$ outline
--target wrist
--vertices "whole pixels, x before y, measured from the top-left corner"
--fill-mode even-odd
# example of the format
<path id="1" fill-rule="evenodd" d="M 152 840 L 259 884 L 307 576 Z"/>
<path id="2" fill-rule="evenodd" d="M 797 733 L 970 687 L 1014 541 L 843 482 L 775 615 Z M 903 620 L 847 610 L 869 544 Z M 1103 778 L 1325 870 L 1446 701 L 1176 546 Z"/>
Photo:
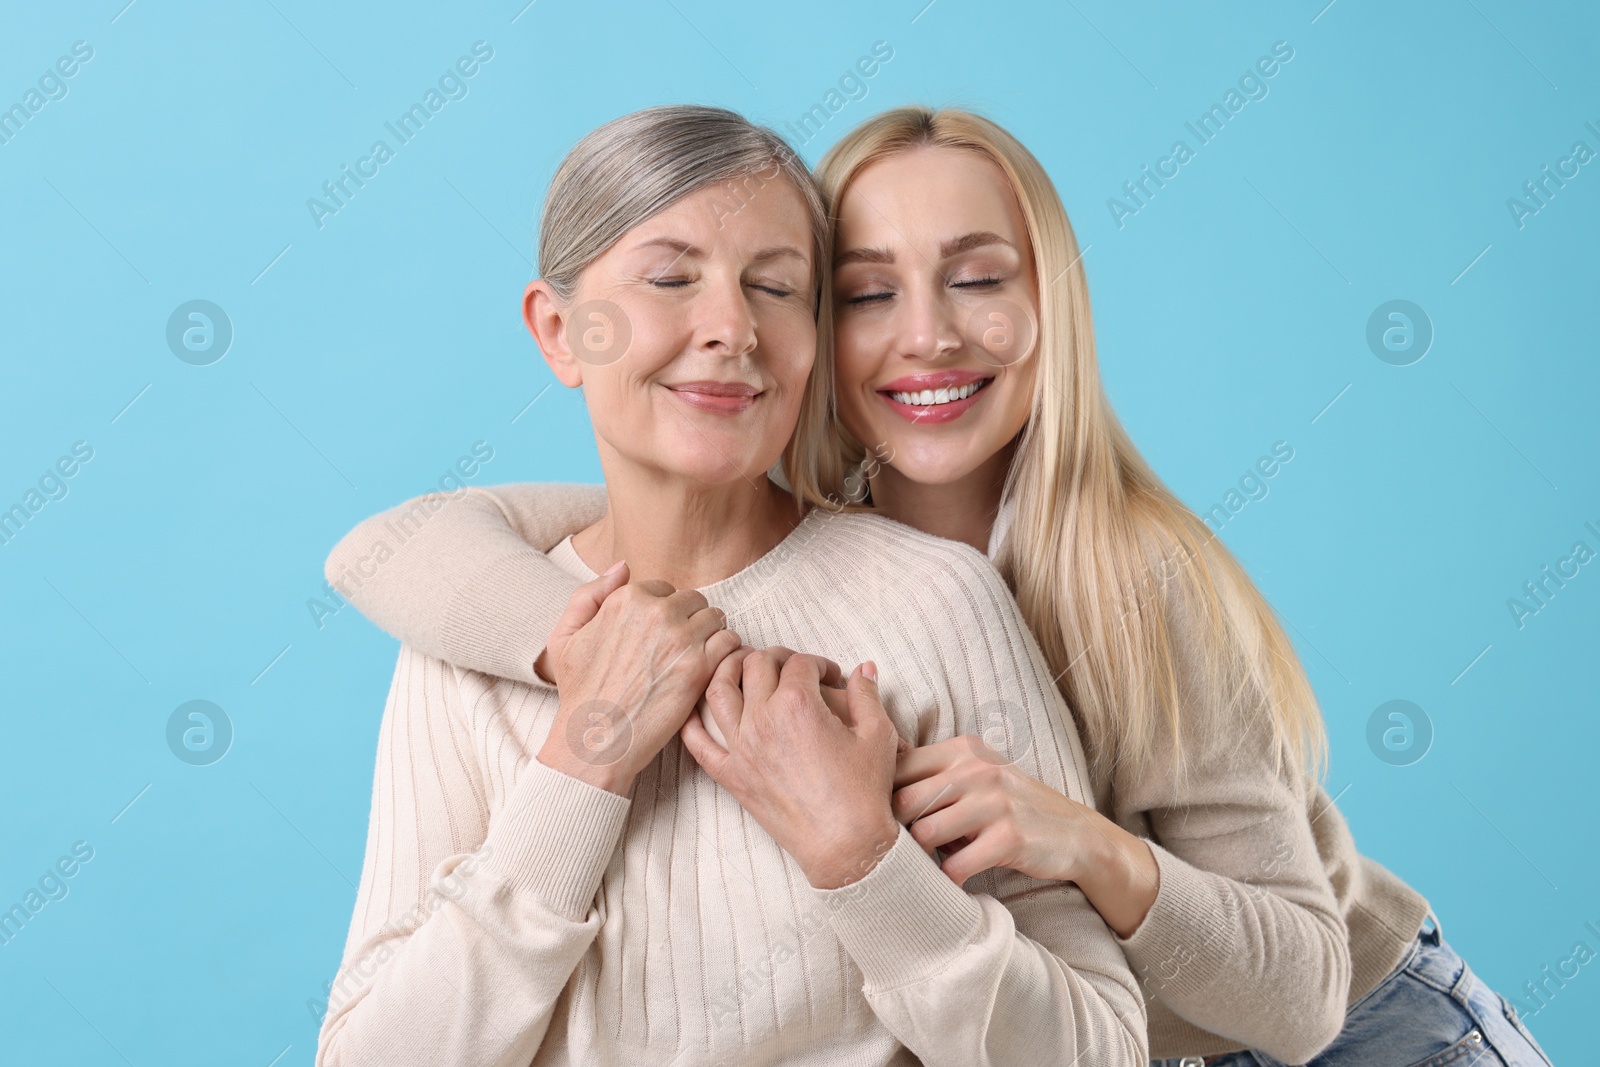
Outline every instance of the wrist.
<path id="1" fill-rule="evenodd" d="M 891 811 L 885 809 L 880 816 L 853 829 L 841 838 L 836 838 L 827 852 L 801 864 L 809 883 L 816 889 L 836 889 L 858 882 L 873 870 L 881 859 L 897 842 L 900 828 Z"/>
<path id="2" fill-rule="evenodd" d="M 1104 888 L 1098 897 L 1107 903 L 1102 908 L 1095 895 L 1085 890 L 1102 914 L 1108 925 L 1118 937 L 1125 939 L 1132 937 L 1143 923 L 1156 900 L 1159 891 L 1160 873 L 1153 853 L 1145 839 L 1116 826 L 1116 833 L 1106 844 L 1107 854 L 1099 865 L 1103 875 Z"/>
<path id="3" fill-rule="evenodd" d="M 554 729 L 535 757 L 545 766 L 596 787 L 623 797 L 630 795 L 635 775 L 624 764 L 624 759 L 611 764 L 598 764 L 579 757 L 568 746 L 557 739 Z"/>

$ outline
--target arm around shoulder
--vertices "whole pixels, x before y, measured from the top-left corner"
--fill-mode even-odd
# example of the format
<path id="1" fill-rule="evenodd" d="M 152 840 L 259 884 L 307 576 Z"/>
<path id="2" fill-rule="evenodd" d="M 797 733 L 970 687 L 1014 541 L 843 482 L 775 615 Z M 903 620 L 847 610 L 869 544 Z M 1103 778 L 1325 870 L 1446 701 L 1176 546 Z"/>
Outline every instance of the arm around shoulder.
<path id="1" fill-rule="evenodd" d="M 381 628 L 424 653 L 474 670 L 522 681 L 536 681 L 534 663 L 578 583 L 544 555 L 564 537 L 595 522 L 606 508 L 603 487 L 523 484 L 486 488 L 473 487 L 422 496 L 362 521 L 338 542 L 324 566 L 329 585 Z"/>

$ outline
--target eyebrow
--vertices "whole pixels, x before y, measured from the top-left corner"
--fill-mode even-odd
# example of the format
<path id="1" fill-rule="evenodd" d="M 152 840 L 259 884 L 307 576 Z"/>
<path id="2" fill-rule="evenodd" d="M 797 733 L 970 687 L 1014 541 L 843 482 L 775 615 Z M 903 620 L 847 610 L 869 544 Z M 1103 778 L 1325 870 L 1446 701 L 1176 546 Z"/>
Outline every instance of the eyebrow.
<path id="1" fill-rule="evenodd" d="M 636 248 L 662 247 L 677 253 L 677 258 L 703 258 L 705 254 L 699 247 L 676 238 L 664 236 L 641 242 Z M 809 262 L 807 255 L 792 246 L 774 246 L 756 253 L 752 258 L 754 262 L 763 263 L 780 258 L 792 258 L 804 263 Z"/>
<path id="2" fill-rule="evenodd" d="M 1015 251 L 1015 247 L 1010 241 L 991 231 L 974 231 L 940 244 L 939 251 L 940 258 L 948 258 L 977 248 L 995 245 L 1002 245 Z M 875 247 L 851 249 L 839 254 L 834 261 L 836 267 L 854 263 L 867 263 L 890 264 L 895 263 L 895 256 L 889 249 L 879 246 Z"/>
<path id="3" fill-rule="evenodd" d="M 893 253 L 882 247 L 852 249 L 838 254 L 835 259 L 835 267 L 855 263 L 868 263 L 891 264 L 896 260 Z"/>
<path id="4" fill-rule="evenodd" d="M 1011 242 L 991 231 L 975 231 L 941 244 L 940 249 L 941 259 L 978 248 L 998 244 L 1016 250 Z"/>
<path id="5" fill-rule="evenodd" d="M 759 263 L 763 263 L 779 258 L 793 258 L 804 264 L 809 262 L 809 258 L 799 250 L 791 246 L 778 246 L 765 249 L 755 255 L 752 260 Z"/>
<path id="6" fill-rule="evenodd" d="M 680 256 L 702 257 L 705 253 L 696 246 L 684 241 L 674 238 L 664 236 L 644 241 L 635 247 L 639 248 L 662 247 L 674 251 Z"/>

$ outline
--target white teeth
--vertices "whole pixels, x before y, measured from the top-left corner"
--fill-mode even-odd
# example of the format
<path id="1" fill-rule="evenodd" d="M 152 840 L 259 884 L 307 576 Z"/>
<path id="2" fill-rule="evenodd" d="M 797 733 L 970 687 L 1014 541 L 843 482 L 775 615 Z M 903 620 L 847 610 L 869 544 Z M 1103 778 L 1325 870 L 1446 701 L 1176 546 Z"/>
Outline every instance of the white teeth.
<path id="1" fill-rule="evenodd" d="M 889 395 L 896 401 L 905 405 L 922 407 L 943 405 L 969 397 L 985 384 L 987 380 L 977 380 L 957 388 L 926 389 L 914 392 L 894 392 Z"/>

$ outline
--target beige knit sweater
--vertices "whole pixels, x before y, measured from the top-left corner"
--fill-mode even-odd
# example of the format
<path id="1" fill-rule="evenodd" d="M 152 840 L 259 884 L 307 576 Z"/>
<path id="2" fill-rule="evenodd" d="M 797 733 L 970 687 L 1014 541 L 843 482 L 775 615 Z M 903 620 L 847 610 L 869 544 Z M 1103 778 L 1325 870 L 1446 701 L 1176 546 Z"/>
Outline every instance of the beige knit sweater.
<path id="1" fill-rule="evenodd" d="M 1346 1005 L 1362 997 L 1399 963 L 1427 913 L 1427 901 L 1386 869 L 1357 851 L 1344 820 L 1323 789 L 1294 772 L 1291 759 L 1278 774 L 1261 707 L 1187 689 L 1190 723 L 1212 720 L 1217 728 L 1164 741 L 1184 748 L 1190 772 L 1182 787 L 1163 774 L 1135 778 L 1125 772 L 1092 784 L 1096 805 L 1125 828 L 1150 840 L 1162 880 L 1154 907 L 1131 939 L 1119 940 L 1149 999 L 1150 1053 L 1157 1058 L 1215 1054 L 1250 1047 L 1292 1064 L 1308 1060 L 1338 1033 Z M 535 680 L 532 666 L 577 580 L 551 564 L 541 551 L 596 520 L 605 509 L 604 489 L 591 486 L 511 485 L 421 497 L 363 522 L 338 545 L 327 562 L 327 578 L 366 615 L 416 648 L 460 665 L 527 682 Z M 852 585 L 831 574 L 804 594 L 810 610 L 827 611 Z M 935 632 L 979 633 L 963 608 L 947 619 L 915 620 Z M 1188 619 L 1180 612 L 1173 617 L 1181 655 L 1193 655 Z M 865 648 L 830 643 L 846 665 L 865 657 Z M 901 576 L 906 589 L 926 580 L 932 568 L 918 567 Z"/>
<path id="2" fill-rule="evenodd" d="M 351 928 L 319 1040 L 318 1065 L 817 1065 L 1144 1064 L 1147 1054 L 1144 1000 L 1113 935 L 1077 887 L 996 869 L 956 887 L 902 827 L 895 845 L 855 884 L 817 891 L 771 837 L 672 739 L 624 798 L 586 784 L 533 759 L 557 714 L 558 694 L 526 671 L 515 681 L 449 665 L 409 644 L 402 648 L 381 726 L 368 843 Z M 1039 779 L 1087 804 L 1093 800 L 1076 731 L 1040 653 L 1000 578 L 979 553 L 874 516 L 812 513 L 778 547 L 746 570 L 702 590 L 752 645 L 802 648 L 850 664 L 869 657 L 879 664 L 884 705 L 902 735 L 919 744 L 979 731 Z M 565 542 L 540 563 L 566 587 L 593 576 Z M 444 509 L 424 521 L 429 530 L 447 529 Z M 398 556 L 383 566 L 383 579 L 402 573 Z"/>

